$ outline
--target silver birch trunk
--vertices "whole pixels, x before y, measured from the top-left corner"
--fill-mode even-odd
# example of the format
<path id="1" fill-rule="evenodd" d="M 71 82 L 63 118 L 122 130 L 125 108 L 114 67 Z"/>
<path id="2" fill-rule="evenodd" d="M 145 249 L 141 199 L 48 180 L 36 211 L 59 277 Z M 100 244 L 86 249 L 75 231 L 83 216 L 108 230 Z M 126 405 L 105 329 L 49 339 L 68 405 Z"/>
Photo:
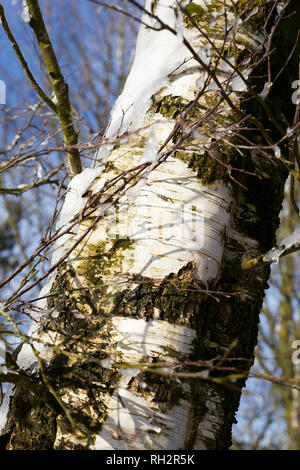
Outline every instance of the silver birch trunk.
<path id="1" fill-rule="evenodd" d="M 247 2 L 200 0 L 188 4 L 188 14 L 175 10 L 176 3 L 170 0 L 146 3 L 146 7 L 177 32 L 156 31 L 141 25 L 134 62 L 123 92 L 115 106 L 106 136 L 108 141 L 99 149 L 97 168 L 85 171 L 73 179 L 66 199 L 60 224 L 65 227 L 92 200 L 95 210 L 58 243 L 53 264 L 93 225 L 92 229 L 54 273 L 43 292 L 52 294 L 39 302 L 49 313 L 41 319 L 33 334 L 49 345 L 43 347 L 37 342 L 50 385 L 64 405 L 64 411 L 49 410 L 43 403 L 18 389 L 12 397 L 6 427 L 3 432 L 7 448 L 105 449 L 228 449 L 231 444 L 231 430 L 246 375 L 225 379 L 231 372 L 220 369 L 227 366 L 246 371 L 250 368 L 257 339 L 258 319 L 270 267 L 261 264 L 250 270 L 241 269 L 243 258 L 256 258 L 273 246 L 287 173 L 281 160 L 268 158 L 258 150 L 243 150 L 240 154 L 233 145 L 238 132 L 259 145 L 263 137 L 259 127 L 247 134 L 238 111 L 251 112 L 273 143 L 277 142 L 279 133 L 260 103 L 252 99 L 252 104 L 242 103 L 247 89 L 243 78 L 247 80 L 252 66 L 264 53 L 262 27 L 269 11 L 262 1 L 256 1 L 242 20 L 239 16 Z M 208 88 L 191 110 L 183 117 L 209 75 L 206 68 L 215 68 L 217 54 L 210 40 L 230 61 L 220 60 L 214 77 L 210 77 Z M 36 370 L 30 347 L 25 345 L 18 357 L 18 365 Z M 282 100 L 281 82 L 274 89 L 273 100 L 277 102 L 277 117 L 292 106 Z M 143 178 L 129 181 L 130 169 L 146 162 L 150 163 Z M 105 184 L 127 170 L 125 177 L 105 192 L 100 193 Z M 170 155 L 158 166 L 157 151 L 164 144 Z M 277 71 L 284 63 L 284 57 L 276 54 L 278 65 L 272 55 L 272 65 Z M 144 22 L 153 27 L 160 26 L 155 18 L 143 15 Z M 183 41 L 183 37 L 200 57 L 201 64 Z M 257 82 L 262 89 L 267 79 L 253 79 L 252 86 Z M 120 196 L 116 205 L 111 205 L 117 187 Z M 185 131 L 190 131 L 180 145 L 175 144 Z M 176 125 L 183 121 L 184 125 L 168 139 Z M 242 76 L 229 67 L 235 61 Z M 227 37 L 224 42 L 225 19 L 224 4 L 226 9 Z M 216 112 L 208 113 L 222 96 Z M 202 123 L 191 132 L 195 120 Z M 280 80 L 288 79 L 284 68 Z M 227 98 L 219 90 L 221 82 Z M 203 35 L 196 26 L 203 28 L 207 36 Z M 264 70 L 258 66 L 254 75 Z M 23 416 L 16 412 L 22 406 Z M 296 38 L 288 38 L 288 46 Z M 241 171 L 230 171 L 233 166 Z"/>

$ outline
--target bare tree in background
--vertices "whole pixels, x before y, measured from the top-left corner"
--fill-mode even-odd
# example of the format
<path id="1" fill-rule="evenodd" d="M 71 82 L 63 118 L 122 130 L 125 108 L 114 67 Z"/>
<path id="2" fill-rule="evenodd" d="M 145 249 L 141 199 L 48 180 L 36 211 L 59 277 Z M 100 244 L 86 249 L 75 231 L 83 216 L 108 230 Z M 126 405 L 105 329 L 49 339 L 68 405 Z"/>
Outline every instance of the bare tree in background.
<path id="1" fill-rule="evenodd" d="M 71 180 L 56 227 L 64 178 L 59 179 L 59 195 L 51 221 L 34 253 L 1 283 L 6 285 L 22 273 L 26 273 L 19 286 L 2 304 L 2 314 L 9 329 L 6 334 L 20 335 L 23 345 L 14 355 L 8 349 L 1 381 L 13 383 L 1 403 L 3 448 L 186 449 L 225 449 L 231 446 L 231 430 L 243 387 L 253 360 L 258 328 L 258 317 L 272 262 L 298 249 L 297 236 L 291 238 L 272 251 L 286 178 L 290 171 L 292 182 L 291 200 L 295 202 L 294 187 L 298 174 L 298 106 L 287 96 L 298 77 L 299 59 L 298 26 L 299 7 L 296 2 L 232 1 L 146 1 L 145 8 L 133 0 L 110 5 L 110 10 L 123 14 L 121 29 L 125 35 L 127 20 L 141 21 L 134 61 L 123 91 L 115 105 L 104 137 L 92 136 L 86 144 L 78 143 L 76 126 L 81 119 L 74 109 L 71 114 L 72 91 L 67 89 L 36 0 L 25 0 L 22 17 L 33 29 L 53 94 L 45 91 L 45 83 L 33 81 L 23 62 L 23 69 L 42 101 L 36 108 L 48 106 L 56 116 L 50 132 L 55 136 L 61 130 L 65 146 L 51 149 L 66 153 Z M 32 141 L 26 142 L 1 167 L 8 169 L 50 153 L 36 146 L 37 133 Z M 75 49 L 84 65 L 85 80 L 97 95 L 95 73 L 79 40 L 74 38 Z M 80 151 L 97 149 L 94 167 L 81 172 Z M 16 312 L 25 314 L 34 321 L 27 335 L 14 318 Z M 109 69 L 115 66 L 112 60 L 100 80 L 105 89 L 111 90 Z M 47 277 L 38 302 L 27 295 Z M 44 259 L 52 255 L 51 269 L 43 273 L 37 272 Z M 286 377 L 282 381 L 296 388 L 298 379 Z M 9 38 L 10 32 L 2 9 L 2 25 Z M 274 381 L 276 377 L 260 373 L 261 378 Z M 107 102 L 102 101 L 104 114 L 110 98 L 107 92 Z M 94 0 L 97 7 L 107 7 L 106 3 Z M 122 81 L 124 72 L 121 64 L 118 83 Z M 111 57 L 108 42 L 104 57 Z M 21 63 L 23 55 L 14 47 Z"/>

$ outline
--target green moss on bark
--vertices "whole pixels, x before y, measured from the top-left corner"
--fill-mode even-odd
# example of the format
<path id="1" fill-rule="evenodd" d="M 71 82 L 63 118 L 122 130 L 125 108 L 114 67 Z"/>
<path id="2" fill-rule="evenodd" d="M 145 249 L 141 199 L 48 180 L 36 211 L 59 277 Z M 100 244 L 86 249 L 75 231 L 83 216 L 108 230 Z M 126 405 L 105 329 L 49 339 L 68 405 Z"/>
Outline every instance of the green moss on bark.
<path id="1" fill-rule="evenodd" d="M 174 153 L 175 157 L 181 160 L 185 163 L 188 164 L 189 168 L 193 169 L 201 182 L 206 185 L 210 185 L 219 180 L 227 181 L 226 168 L 217 160 L 211 157 L 206 150 L 204 154 L 198 153 L 181 150 Z"/>
<path id="2" fill-rule="evenodd" d="M 130 250 L 133 248 L 134 242 L 128 238 L 124 239 L 117 239 L 107 242 L 103 241 L 96 244 L 89 244 L 86 259 L 87 260 L 81 263 L 78 269 L 78 274 L 84 277 L 90 286 L 99 286 L 103 285 L 103 277 L 109 275 L 112 271 L 120 266 L 124 258 L 124 250 Z"/>
<path id="3" fill-rule="evenodd" d="M 167 95 L 156 99 L 154 97 L 154 101 L 149 111 L 154 113 L 158 113 L 167 118 L 171 119 L 175 119 L 178 117 L 190 106 L 191 102 L 187 100 L 180 96 Z M 204 109 L 198 102 L 187 115 L 187 120 L 195 119 L 200 117 L 202 108 Z"/>

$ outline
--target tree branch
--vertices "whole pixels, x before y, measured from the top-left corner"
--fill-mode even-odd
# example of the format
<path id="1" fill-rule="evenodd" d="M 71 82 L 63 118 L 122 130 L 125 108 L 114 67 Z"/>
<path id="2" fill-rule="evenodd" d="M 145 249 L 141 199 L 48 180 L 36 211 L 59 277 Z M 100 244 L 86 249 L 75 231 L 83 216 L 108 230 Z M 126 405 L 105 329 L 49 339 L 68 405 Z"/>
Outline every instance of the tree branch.
<path id="1" fill-rule="evenodd" d="M 31 18 L 29 24 L 32 28 L 37 39 L 42 55 L 57 101 L 56 107 L 58 116 L 61 124 L 65 142 L 67 146 L 76 145 L 78 140 L 78 136 L 72 121 L 72 112 L 69 97 L 68 86 L 65 82 L 58 63 L 54 50 L 47 31 L 39 5 L 38 0 L 26 0 Z M 78 149 L 74 148 L 67 151 L 67 161 L 71 178 L 82 171 L 81 161 Z"/>
<path id="2" fill-rule="evenodd" d="M 2 26 L 6 35 L 10 42 L 14 50 L 25 73 L 30 83 L 33 88 L 48 106 L 57 114 L 57 109 L 55 104 L 44 92 L 40 87 L 34 78 L 31 72 L 25 59 L 24 58 L 15 38 L 14 37 L 10 29 L 6 19 L 4 9 L 0 3 L 0 23 Z"/>

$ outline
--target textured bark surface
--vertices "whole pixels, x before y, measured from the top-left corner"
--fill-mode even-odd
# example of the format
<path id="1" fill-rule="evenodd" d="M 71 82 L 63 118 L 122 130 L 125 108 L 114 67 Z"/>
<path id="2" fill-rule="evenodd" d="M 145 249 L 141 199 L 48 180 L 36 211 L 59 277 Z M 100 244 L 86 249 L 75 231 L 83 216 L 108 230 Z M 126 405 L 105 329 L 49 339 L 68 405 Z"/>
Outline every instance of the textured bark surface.
<path id="1" fill-rule="evenodd" d="M 178 150 L 164 163 L 149 175 L 147 182 L 135 200 L 121 199 L 119 218 L 114 226 L 122 236 L 123 214 L 127 214 L 132 236 L 124 239 L 112 237 L 113 213 L 108 212 L 89 236 L 57 271 L 51 290 L 53 295 L 47 303 L 58 315 L 44 319 L 41 326 L 42 334 L 62 349 L 52 355 L 46 370 L 48 380 L 69 409 L 76 430 L 64 414 L 58 414 L 19 390 L 12 398 L 7 427 L 1 441 L 3 448 L 110 449 L 228 449 L 231 444 L 231 431 L 245 378 L 223 381 L 228 371 L 214 370 L 197 378 L 177 375 L 165 365 L 157 372 L 154 364 L 164 362 L 209 361 L 230 351 L 221 366 L 237 367 L 243 371 L 250 368 L 257 339 L 260 310 L 269 274 L 269 267 L 259 267 L 246 271 L 241 267 L 243 257 L 256 257 L 273 247 L 287 173 L 282 163 L 251 152 L 241 155 L 228 146 L 222 146 L 224 162 L 238 168 L 260 175 L 260 179 L 246 173 L 238 173 L 239 185 L 195 138 L 199 151 Z M 171 74 L 168 84 L 152 97 L 152 103 L 140 126 L 151 126 L 155 123 L 158 143 L 162 144 L 174 126 L 176 117 L 187 108 L 197 92 L 196 81 L 199 76 L 199 65 L 192 60 Z M 107 180 L 137 164 L 145 149 L 149 127 L 112 149 L 103 172 L 94 182 L 87 197 L 95 195 Z M 177 203 L 204 208 L 203 246 L 198 250 L 190 245 L 190 234 L 181 240 L 165 232 L 161 236 L 159 229 L 176 209 Z M 285 98 L 286 88 L 281 86 L 296 79 L 296 68 L 291 63 L 283 72 L 267 102 L 273 113 L 291 115 L 290 105 Z M 242 105 L 237 94 L 230 93 L 235 105 L 251 114 L 266 128 L 274 141 L 279 137 L 263 110 L 252 101 Z M 292 17 L 288 20 L 290 36 L 279 32 L 275 40 L 279 42 L 286 41 L 285 55 L 290 52 L 297 31 L 296 20 Z M 259 25 L 253 23 L 238 45 L 240 54 L 255 47 L 252 33 Z M 147 221 L 146 207 L 152 207 L 155 217 L 146 238 L 136 236 L 141 225 Z M 186 18 L 185 33 L 192 44 L 199 48 L 199 34 Z M 236 118 L 225 106 L 216 125 L 229 126 Z M 272 58 L 272 74 L 280 70 L 287 57 L 276 53 Z M 208 23 L 196 3 L 191 3 L 190 11 L 196 21 Z M 212 91 L 193 111 L 200 114 L 201 110 L 208 107 L 216 92 Z M 74 237 L 73 242 L 94 219 L 83 221 Z M 203 369 L 186 365 L 183 370 L 180 365 L 174 371 L 198 372 Z M 252 21 L 262 21 L 267 12 L 261 7 L 261 15 Z M 255 76 L 266 74 L 264 63 Z M 213 8 L 220 9 L 223 2 L 211 2 Z M 251 137 L 259 145 L 260 134 Z M 217 293 L 213 296 L 206 294 L 207 288 Z M 205 135 L 205 141 L 208 145 L 212 136 Z"/>

